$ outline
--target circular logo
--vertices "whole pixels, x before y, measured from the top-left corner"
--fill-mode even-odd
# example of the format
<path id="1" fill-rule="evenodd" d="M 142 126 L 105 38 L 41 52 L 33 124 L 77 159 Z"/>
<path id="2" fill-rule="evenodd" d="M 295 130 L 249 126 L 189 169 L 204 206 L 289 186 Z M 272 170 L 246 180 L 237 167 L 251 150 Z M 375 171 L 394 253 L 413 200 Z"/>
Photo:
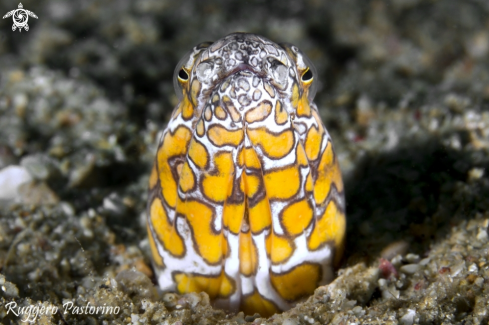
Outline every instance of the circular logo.
<path id="1" fill-rule="evenodd" d="M 21 28 L 25 26 L 27 24 L 28 20 L 28 16 L 24 9 L 17 9 L 13 16 L 13 21 L 15 25 L 19 28 Z"/>

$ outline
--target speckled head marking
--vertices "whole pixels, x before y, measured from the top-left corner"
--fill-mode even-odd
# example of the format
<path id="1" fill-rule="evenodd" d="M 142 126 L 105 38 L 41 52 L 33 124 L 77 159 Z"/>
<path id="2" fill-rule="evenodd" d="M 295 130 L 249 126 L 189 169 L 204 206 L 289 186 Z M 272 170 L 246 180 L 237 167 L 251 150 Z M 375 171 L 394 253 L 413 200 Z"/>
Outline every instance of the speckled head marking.
<path id="1" fill-rule="evenodd" d="M 314 69 L 310 61 L 297 47 L 287 44 L 278 45 L 258 35 L 234 33 L 216 42 L 199 44 L 176 67 L 174 81 L 180 101 L 161 140 L 149 182 L 148 231 L 154 264 L 159 284 L 163 290 L 180 292 L 206 291 L 217 306 L 250 314 L 257 312 L 264 317 L 289 308 L 312 293 L 316 287 L 332 280 L 334 263 L 341 257 L 345 230 L 343 186 L 340 171 L 329 134 L 323 125 L 313 100 L 316 86 Z"/>

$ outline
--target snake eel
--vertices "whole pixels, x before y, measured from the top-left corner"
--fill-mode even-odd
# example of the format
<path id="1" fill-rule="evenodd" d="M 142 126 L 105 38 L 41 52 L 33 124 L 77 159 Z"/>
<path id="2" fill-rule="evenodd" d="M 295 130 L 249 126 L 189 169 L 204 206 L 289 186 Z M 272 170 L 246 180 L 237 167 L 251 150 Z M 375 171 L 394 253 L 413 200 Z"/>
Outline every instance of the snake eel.
<path id="1" fill-rule="evenodd" d="M 334 276 L 334 267 L 341 259 L 346 226 L 343 181 L 331 138 L 321 120 L 314 99 L 318 84 L 316 71 L 310 59 L 294 45 L 285 43 L 277 44 L 261 36 L 245 33 L 233 33 L 217 41 L 199 44 L 183 57 L 176 67 L 174 75 L 174 86 L 180 101 L 174 110 L 160 141 L 149 181 L 149 190 L 147 228 L 156 278 L 162 290 L 180 293 L 206 292 L 216 307 L 248 314 L 258 313 L 264 317 L 286 310 L 313 293 L 318 286 L 331 282 Z"/>

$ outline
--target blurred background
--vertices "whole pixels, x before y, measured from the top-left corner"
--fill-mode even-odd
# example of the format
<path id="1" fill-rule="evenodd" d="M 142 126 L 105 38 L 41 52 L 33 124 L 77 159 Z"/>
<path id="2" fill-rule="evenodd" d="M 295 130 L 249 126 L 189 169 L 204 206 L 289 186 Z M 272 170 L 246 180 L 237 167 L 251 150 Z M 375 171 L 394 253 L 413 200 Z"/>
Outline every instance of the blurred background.
<path id="1" fill-rule="evenodd" d="M 175 64 L 191 47 L 200 42 L 216 40 L 234 31 L 258 33 L 277 42 L 289 42 L 297 45 L 307 53 L 316 65 L 324 90 L 318 94 L 318 103 L 323 106 L 333 102 L 337 106 L 353 106 L 363 93 L 369 93 L 369 100 L 395 108 L 404 103 L 426 98 L 429 87 L 442 85 L 460 90 L 470 90 L 472 95 L 487 98 L 487 75 L 483 65 L 488 52 L 487 17 L 488 5 L 486 1 L 438 1 L 426 0 L 361 1 L 350 0 L 338 2 L 313 0 L 303 1 L 193 1 L 145 0 L 136 2 L 123 0 L 101 1 L 60 1 L 54 0 L 23 1 L 23 7 L 36 13 L 40 19 L 29 18 L 30 32 L 11 32 L 12 18 L 0 20 L 0 52 L 2 69 L 17 67 L 24 69 L 41 65 L 51 70 L 62 72 L 66 77 L 91 79 L 112 100 L 124 103 L 133 122 L 144 123 L 147 119 L 163 121 L 176 102 L 172 85 L 172 77 Z M 17 7 L 18 1 L 4 0 L 0 5 L 0 10 L 5 13 Z M 467 85 L 470 76 L 478 79 L 479 88 Z"/>

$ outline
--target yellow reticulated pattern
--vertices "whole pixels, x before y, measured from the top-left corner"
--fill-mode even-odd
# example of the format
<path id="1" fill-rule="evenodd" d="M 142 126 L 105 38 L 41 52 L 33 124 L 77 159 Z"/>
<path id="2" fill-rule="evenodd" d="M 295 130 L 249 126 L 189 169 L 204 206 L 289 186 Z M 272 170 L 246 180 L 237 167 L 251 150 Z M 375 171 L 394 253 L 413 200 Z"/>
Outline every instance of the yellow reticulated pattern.
<path id="1" fill-rule="evenodd" d="M 175 229 L 171 224 L 168 219 L 166 212 L 162 205 L 161 201 L 157 199 L 154 199 L 150 207 L 150 212 L 151 224 L 154 229 L 155 234 L 157 239 L 161 242 L 164 248 L 171 254 L 175 256 L 182 256 L 185 251 L 185 246 L 180 236 Z M 154 239 L 151 240 L 154 242 Z"/>
<path id="2" fill-rule="evenodd" d="M 309 295 L 317 286 L 320 280 L 321 274 L 321 267 L 317 264 L 309 264 L 305 263 L 298 266 L 286 273 L 280 274 L 271 273 L 271 282 L 273 286 L 282 297 L 290 301 L 294 301 L 302 297 Z M 304 281 L 306 279 L 309 281 Z"/>
<path id="3" fill-rule="evenodd" d="M 213 125 L 208 132 L 208 136 L 213 145 L 220 147 L 223 146 L 236 146 L 242 142 L 243 138 L 243 132 L 240 130 L 229 130 L 219 125 Z"/>
<path id="4" fill-rule="evenodd" d="M 271 199 L 288 200 L 293 198 L 299 191 L 302 181 L 300 171 L 298 166 L 294 165 L 283 169 L 274 170 L 264 175 L 265 188 L 267 193 L 267 196 Z"/>
<path id="5" fill-rule="evenodd" d="M 313 293 L 316 287 L 330 282 L 333 266 L 341 260 L 346 225 L 342 178 L 332 141 L 321 121 L 316 106 L 309 95 L 314 83 L 307 58 L 295 47 L 287 44 L 279 45 L 257 35 L 236 33 L 211 44 L 202 44 L 194 48 L 176 69 L 176 84 L 181 100 L 175 109 L 159 144 L 154 165 L 149 176 L 148 223 L 149 245 L 158 282 L 162 290 L 183 293 L 205 291 L 217 307 L 267 317 L 291 307 Z"/>
<path id="6" fill-rule="evenodd" d="M 203 194 L 213 202 L 223 202 L 226 198 L 228 194 L 228 189 L 233 180 L 234 171 L 235 169 L 232 154 L 227 152 L 222 152 L 224 153 L 217 154 L 214 159 L 214 162 L 216 170 L 214 172 L 204 173 L 202 182 Z"/>
<path id="7" fill-rule="evenodd" d="M 191 133 L 189 129 L 183 125 L 178 127 L 174 133 L 168 132 L 165 134 L 157 154 L 157 163 L 161 190 L 166 203 L 171 207 L 175 209 L 177 198 L 177 179 L 175 174 L 177 174 L 175 168 L 172 168 L 171 161 L 176 158 L 183 157 L 186 153 L 186 149 L 191 137 Z"/>
<path id="8" fill-rule="evenodd" d="M 248 212 L 250 223 L 251 230 L 253 234 L 257 234 L 270 227 L 272 222 L 272 218 L 270 208 L 269 201 L 267 197 L 265 197 L 253 206 L 248 206 Z"/>
<path id="9" fill-rule="evenodd" d="M 295 202 L 287 206 L 282 212 L 281 219 L 282 219 L 283 227 L 290 235 L 295 237 L 303 232 L 309 226 L 313 219 L 314 213 L 312 209 L 311 204 L 305 199 Z"/>
<path id="10" fill-rule="evenodd" d="M 210 298 L 214 299 L 218 297 L 227 298 L 235 291 L 235 284 L 233 280 L 223 272 L 218 277 L 208 277 L 200 275 L 195 275 L 182 272 L 174 272 L 174 279 L 178 292 L 200 292 L 204 291 L 207 292 Z"/>
<path id="11" fill-rule="evenodd" d="M 207 166 L 209 158 L 209 155 L 204 145 L 195 140 L 193 140 L 190 144 L 188 153 L 189 157 L 196 165 L 202 169 L 203 169 Z"/>
<path id="12" fill-rule="evenodd" d="M 282 104 L 279 100 L 276 102 L 275 113 L 275 123 L 279 125 L 281 125 L 285 124 L 288 120 L 288 115 L 284 108 L 283 108 Z"/>
<path id="13" fill-rule="evenodd" d="M 249 232 L 241 232 L 239 239 L 239 245 L 240 249 L 239 251 L 240 269 L 240 273 L 246 276 L 250 276 L 256 274 L 258 264 L 257 261 L 257 255 L 258 257 L 257 249 L 252 239 L 251 233 Z"/>
<path id="14" fill-rule="evenodd" d="M 240 306 L 240 310 L 242 310 L 245 314 L 249 315 L 253 315 L 254 313 L 258 313 L 261 315 L 272 315 L 280 311 L 280 310 L 272 301 L 267 299 L 260 295 L 258 291 L 254 291 L 250 296 L 245 296 Z"/>
<path id="15" fill-rule="evenodd" d="M 212 264 L 218 263 L 221 259 L 222 251 L 222 243 L 221 234 L 213 231 L 213 213 L 210 207 L 198 201 L 179 201 L 177 208 L 177 212 L 185 217 L 189 224 L 190 230 L 192 231 L 196 246 L 200 256 L 209 263 Z"/>
<path id="16" fill-rule="evenodd" d="M 278 159 L 282 158 L 288 154 L 293 147 L 294 143 L 294 136 L 293 131 L 289 129 L 277 134 L 272 133 L 265 128 L 259 128 L 257 129 L 248 129 L 247 133 L 249 138 L 254 146 L 261 148 L 265 156 L 272 159 Z"/>

